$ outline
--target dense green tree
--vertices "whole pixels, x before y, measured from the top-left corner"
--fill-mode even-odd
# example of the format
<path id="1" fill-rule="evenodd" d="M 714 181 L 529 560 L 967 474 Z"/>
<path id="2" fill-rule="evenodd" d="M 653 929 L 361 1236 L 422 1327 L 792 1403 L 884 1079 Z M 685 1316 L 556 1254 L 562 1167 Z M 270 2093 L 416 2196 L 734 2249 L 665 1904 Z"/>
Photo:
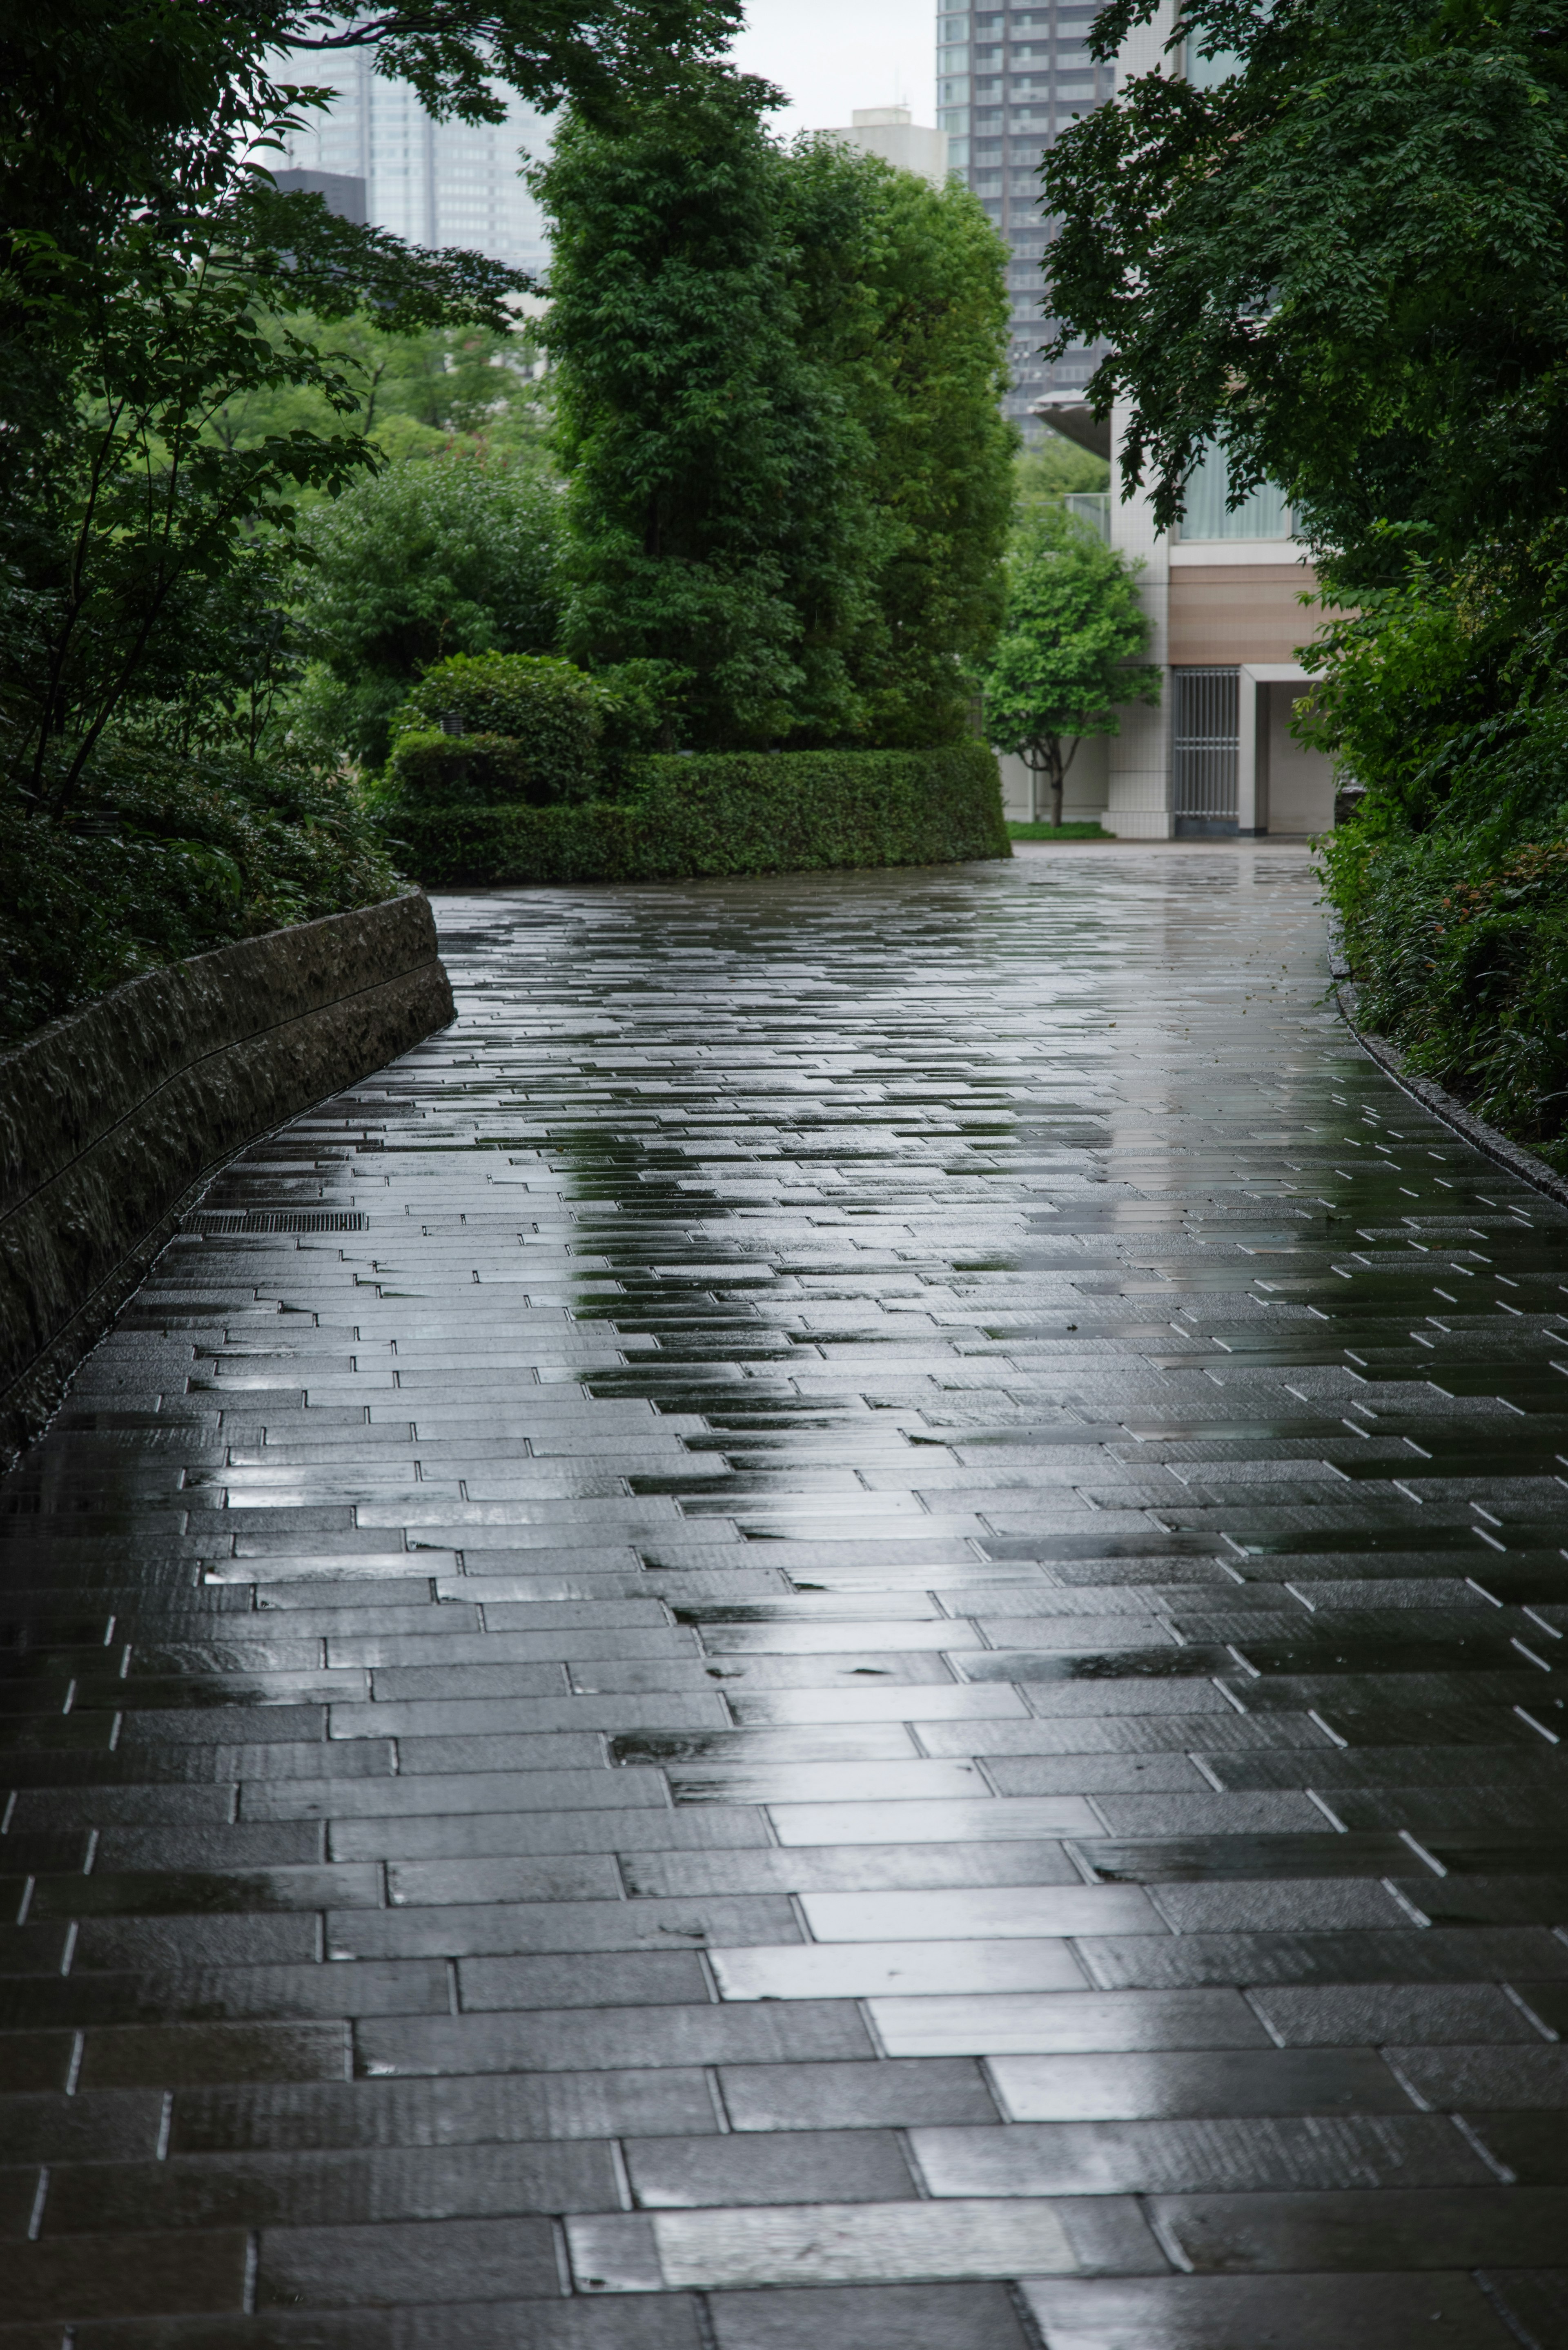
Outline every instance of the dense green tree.
<path id="1" fill-rule="evenodd" d="M 698 743 L 940 740 L 961 729 L 971 669 L 1000 617 L 998 566 L 1009 504 L 1011 434 L 997 412 L 1006 330 L 999 243 L 975 203 L 823 141 L 784 151 L 761 130 L 762 85 L 716 74 L 626 130 L 571 125 L 539 182 L 558 224 L 547 335 L 556 364 L 561 453 L 569 475 L 566 648 L 593 662 L 654 658 L 686 674 L 686 729 Z"/>
<path id="2" fill-rule="evenodd" d="M 498 458 L 458 451 L 445 455 L 396 460 L 312 514 L 302 533 L 308 559 L 297 607 L 298 624 L 317 665 L 291 710 L 295 736 L 328 753 L 340 746 L 359 763 L 379 767 L 387 756 L 391 720 L 425 669 L 452 654 L 550 652 L 557 642 L 560 617 L 556 573 L 561 493 L 547 473 Z"/>
<path id="3" fill-rule="evenodd" d="M 1008 331 L 1003 246 L 977 201 L 955 180 L 936 190 L 921 179 L 827 140 L 805 140 L 784 161 L 783 188 L 805 343 L 829 369 L 849 430 L 843 511 L 851 525 L 860 593 L 846 616 L 846 660 L 863 733 L 879 743 L 912 747 L 957 737 L 968 729 L 976 675 L 1002 617 L 1002 562 L 1013 493 L 1012 464 L 1017 437 L 1001 414 Z"/>
<path id="4" fill-rule="evenodd" d="M 1020 509 L 1027 512 L 1042 504 L 1057 503 L 1067 494 L 1102 493 L 1110 487 L 1109 463 L 1071 442 L 1055 431 L 1047 430 L 1040 442 L 1021 452 L 1014 465 L 1016 496 Z"/>
<path id="5" fill-rule="evenodd" d="M 365 313 L 350 318 L 323 321 L 303 317 L 268 322 L 269 336 L 293 331 L 318 345 L 341 372 L 359 403 L 346 428 L 362 434 L 388 456 L 432 453 L 456 445 L 519 458 L 541 455 L 548 432 L 548 391 L 536 336 L 526 321 L 504 329 L 473 323 L 397 336 Z M 270 435 L 299 429 L 344 429 L 315 386 L 254 387 L 213 411 L 209 431 L 225 447 L 256 446 Z"/>
<path id="6" fill-rule="evenodd" d="M 733 26 L 725 0 L 445 0 L 437 12 L 397 4 L 382 12 L 298 0 L 63 0 L 47 10 L 11 10 L 0 28 L 0 704 L 10 762 L 32 806 L 62 815 L 105 733 L 181 629 L 182 606 L 243 576 L 249 541 L 292 526 L 300 495 L 337 490 L 376 458 L 362 435 L 343 429 L 360 405 L 357 375 L 302 328 L 301 310 L 337 319 L 369 309 L 389 334 L 513 324 L 504 298 L 524 280 L 475 255 L 419 255 L 381 233 L 336 219 L 317 197 L 279 193 L 260 166 L 307 91 L 278 80 L 278 51 L 366 47 L 381 70 L 405 74 L 436 111 L 499 120 L 498 79 L 547 103 L 566 96 L 598 113 L 675 81 Z M 224 433 L 222 419 L 300 395 L 315 415 L 256 435 Z"/>
<path id="7" fill-rule="evenodd" d="M 1438 554 L 1527 529 L 1568 490 L 1568 0 L 1190 0 L 1182 12 L 1189 43 L 1235 59 L 1210 89 L 1168 70 L 1142 75 L 1061 138 L 1042 167 L 1046 202 L 1063 225 L 1047 258 L 1049 305 L 1068 337 L 1104 337 L 1111 348 L 1090 393 L 1126 403 L 1125 462 L 1133 478 L 1148 470 L 1161 522 L 1179 512 L 1182 482 L 1210 435 L 1226 445 L 1237 499 L 1266 476 L 1284 484 L 1312 528 L 1366 579 L 1389 576 L 1401 550 L 1376 525 L 1417 525 Z M 1093 47 L 1108 57 L 1156 0 L 1114 0 L 1095 21 Z"/>
<path id="8" fill-rule="evenodd" d="M 802 589 L 839 603 L 853 586 L 840 494 L 849 455 L 838 401 L 822 367 L 802 349 L 779 201 L 780 158 L 759 127 L 766 85 L 717 73 L 618 133 L 570 122 L 538 183 L 556 223 L 548 338 L 556 370 L 560 453 L 569 479 L 566 650 L 593 661 L 658 658 L 686 673 L 689 725 L 698 742 L 722 743 L 783 737 L 799 719 L 830 731 L 849 722 L 851 702 L 831 623 L 821 657 L 803 659 Z"/>
<path id="9" fill-rule="evenodd" d="M 985 731 L 996 749 L 1021 756 L 1032 776 L 1035 802 L 1042 782 L 1052 792 L 1052 823 L 1060 827 L 1064 781 L 1083 738 L 1120 733 L 1119 707 L 1134 702 L 1158 702 L 1163 671 L 1137 658 L 1146 651 L 1150 626 L 1137 596 L 1137 567 L 1059 507 L 1033 516 L 1009 555 L 1005 620 L 984 682 Z"/>

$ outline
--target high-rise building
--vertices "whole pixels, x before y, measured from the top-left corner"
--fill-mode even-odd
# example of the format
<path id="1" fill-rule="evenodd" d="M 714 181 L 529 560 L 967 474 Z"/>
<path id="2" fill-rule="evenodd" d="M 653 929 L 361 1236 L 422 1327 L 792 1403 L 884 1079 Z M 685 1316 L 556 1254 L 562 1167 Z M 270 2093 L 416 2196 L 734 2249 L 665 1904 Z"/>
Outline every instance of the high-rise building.
<path id="1" fill-rule="evenodd" d="M 542 209 L 519 174 L 520 149 L 542 158 L 549 131 L 541 117 L 508 92 L 506 120 L 496 125 L 432 120 L 410 86 L 378 76 L 366 51 L 299 52 L 290 53 L 289 69 L 300 83 L 334 91 L 331 107 L 305 110 L 303 126 L 286 140 L 286 164 L 317 186 L 328 177 L 360 181 L 364 187 L 364 218 L 419 246 L 467 249 L 537 274 L 545 267 L 548 247 Z"/>
<path id="2" fill-rule="evenodd" d="M 1082 387 L 1098 364 L 1098 348 L 1077 346 L 1049 365 L 1037 356 L 1050 331 L 1040 267 L 1049 237 L 1036 174 L 1042 155 L 1064 128 L 1114 94 L 1115 68 L 1092 59 L 1086 39 L 1100 0 L 1020 0 L 1020 5 L 955 10 L 938 4 L 938 122 L 950 135 L 950 166 L 965 178 L 1009 243 L 1012 388 L 1004 406 L 1033 438 L 1042 430 L 1030 407 L 1046 391 Z"/>
<path id="3" fill-rule="evenodd" d="M 850 127 L 831 129 L 820 135 L 843 142 L 857 152 L 874 154 L 900 169 L 913 172 L 940 190 L 949 177 L 949 139 L 944 131 L 914 123 L 910 109 L 901 104 L 853 110 Z"/>

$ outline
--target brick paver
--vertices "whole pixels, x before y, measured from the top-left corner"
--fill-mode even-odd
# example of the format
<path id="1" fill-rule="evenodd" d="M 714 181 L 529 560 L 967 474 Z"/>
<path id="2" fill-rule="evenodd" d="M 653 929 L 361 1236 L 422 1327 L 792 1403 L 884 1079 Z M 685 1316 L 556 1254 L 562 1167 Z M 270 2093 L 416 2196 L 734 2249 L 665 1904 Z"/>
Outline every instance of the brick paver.
<path id="1" fill-rule="evenodd" d="M 3 1497 L 7 1682 L 0 2136 L 0 2344 L 10 2350 L 1561 2350 L 1568 2341 L 1568 1800 L 1559 1661 L 1568 1613 L 1568 1218 L 1438 1127 L 1361 1055 L 1323 1001 L 1322 914 L 1299 850 L 1024 855 L 1011 868 L 448 899 L 439 907 L 463 1012 L 458 1027 L 244 1157 L 169 1253 Z"/>

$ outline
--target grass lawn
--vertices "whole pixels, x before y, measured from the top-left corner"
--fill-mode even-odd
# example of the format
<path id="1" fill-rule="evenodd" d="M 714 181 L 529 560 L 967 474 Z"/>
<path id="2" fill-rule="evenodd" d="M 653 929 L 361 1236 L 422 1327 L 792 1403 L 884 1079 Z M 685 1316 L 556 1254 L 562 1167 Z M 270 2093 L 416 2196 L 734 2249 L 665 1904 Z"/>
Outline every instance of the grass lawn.
<path id="1" fill-rule="evenodd" d="M 1066 821 L 1058 828 L 1044 822 L 1010 821 L 1007 827 L 1010 837 L 1016 841 L 1109 840 L 1117 837 L 1106 832 L 1096 821 Z"/>

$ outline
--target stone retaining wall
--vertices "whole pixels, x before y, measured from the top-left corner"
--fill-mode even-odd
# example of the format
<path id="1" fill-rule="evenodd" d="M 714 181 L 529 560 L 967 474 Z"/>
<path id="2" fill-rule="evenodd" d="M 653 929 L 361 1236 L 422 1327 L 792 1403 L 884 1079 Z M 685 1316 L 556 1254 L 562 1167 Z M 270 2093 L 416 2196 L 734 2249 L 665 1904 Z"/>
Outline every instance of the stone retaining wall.
<path id="1" fill-rule="evenodd" d="M 251 1141 L 386 1064 L 454 1016 L 428 899 L 414 892 L 364 909 L 261 936 L 147 974 L 0 1055 L 0 1463 L 9 1460 L 43 1425 L 76 1365 L 103 1333 L 215 1170 Z"/>

